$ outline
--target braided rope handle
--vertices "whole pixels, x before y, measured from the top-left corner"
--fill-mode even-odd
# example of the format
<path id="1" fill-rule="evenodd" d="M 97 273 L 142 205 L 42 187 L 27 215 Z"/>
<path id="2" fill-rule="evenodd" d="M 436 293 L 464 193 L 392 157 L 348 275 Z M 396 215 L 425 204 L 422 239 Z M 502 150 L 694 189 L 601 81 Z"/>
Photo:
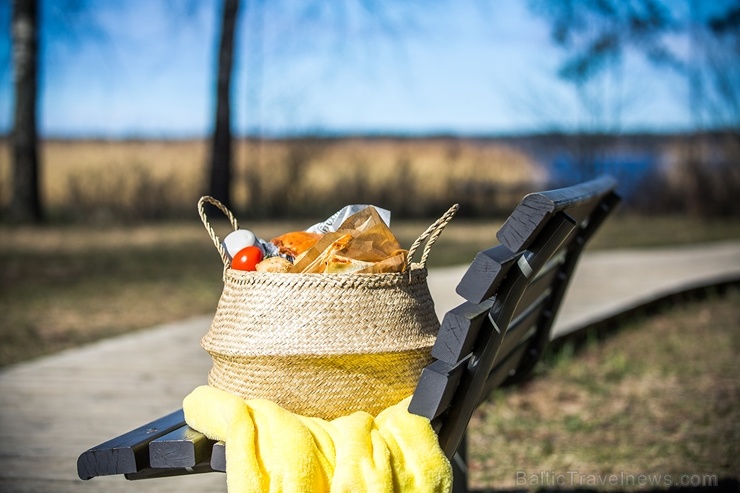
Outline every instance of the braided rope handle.
<path id="1" fill-rule="evenodd" d="M 426 241 L 420 261 L 421 267 L 425 267 L 429 255 L 432 247 L 439 237 L 446 226 L 451 220 L 459 209 L 459 204 L 455 204 L 449 208 L 447 212 L 430 226 L 429 226 L 425 232 L 420 235 L 410 247 L 405 268 L 409 269 L 411 265 L 413 257 L 422 242 Z"/>
<path id="2" fill-rule="evenodd" d="M 221 242 L 221 241 L 210 224 L 205 211 L 205 204 L 208 203 L 216 207 L 223 212 L 228 219 L 235 232 L 238 228 L 238 223 L 232 212 L 218 200 L 210 196 L 202 196 L 198 202 L 198 209 L 199 215 L 207 231 L 223 261 L 225 268 L 230 265 L 229 257 Z"/>

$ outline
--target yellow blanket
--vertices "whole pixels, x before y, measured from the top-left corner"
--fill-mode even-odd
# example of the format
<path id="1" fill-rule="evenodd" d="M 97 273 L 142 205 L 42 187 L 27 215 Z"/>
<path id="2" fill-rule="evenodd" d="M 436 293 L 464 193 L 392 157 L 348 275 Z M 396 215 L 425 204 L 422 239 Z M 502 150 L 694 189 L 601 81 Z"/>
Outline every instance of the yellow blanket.
<path id="1" fill-rule="evenodd" d="M 267 400 L 244 400 L 232 394 L 207 386 L 200 386 L 184 399 L 183 406 L 187 423 L 210 438 L 226 442 L 228 492 L 233 493 L 282 492 L 286 493 L 335 492 L 359 493 L 364 492 L 450 492 L 452 482 L 451 464 L 441 451 L 428 419 L 408 413 L 409 398 L 385 410 L 375 417 L 361 411 L 330 421 L 296 415 Z"/>

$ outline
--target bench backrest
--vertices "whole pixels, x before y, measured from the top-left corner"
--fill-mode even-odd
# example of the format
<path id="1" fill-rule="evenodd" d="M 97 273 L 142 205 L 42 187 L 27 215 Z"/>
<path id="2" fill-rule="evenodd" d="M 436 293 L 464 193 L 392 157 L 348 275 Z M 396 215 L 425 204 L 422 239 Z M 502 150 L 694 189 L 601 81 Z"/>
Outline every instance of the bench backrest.
<path id="1" fill-rule="evenodd" d="M 424 368 L 408 411 L 430 418 L 439 436 L 440 444 L 448 457 L 452 458 L 462 441 L 470 418 L 476 407 L 496 387 L 521 378 L 533 369 L 549 341 L 551 328 L 578 259 L 585 245 L 619 200 L 615 192 L 616 182 L 609 176 L 567 188 L 530 194 L 524 197 L 496 235 L 501 244 L 478 254 L 455 290 L 467 301 L 445 314 L 432 354 L 436 361 Z"/>

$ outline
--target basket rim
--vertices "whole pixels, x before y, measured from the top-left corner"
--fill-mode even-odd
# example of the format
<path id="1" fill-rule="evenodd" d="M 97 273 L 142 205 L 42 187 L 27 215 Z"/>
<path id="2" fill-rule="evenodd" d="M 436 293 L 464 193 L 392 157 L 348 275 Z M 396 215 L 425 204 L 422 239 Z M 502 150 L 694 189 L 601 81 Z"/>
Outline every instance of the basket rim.
<path id="1" fill-rule="evenodd" d="M 363 277 L 367 278 L 374 277 L 408 277 L 412 271 L 415 275 L 428 274 L 428 268 L 424 265 L 417 262 L 413 262 L 408 270 L 400 272 L 366 273 L 348 272 L 350 273 L 328 273 L 324 272 L 318 273 L 309 273 L 271 272 L 249 271 L 234 269 L 228 266 L 225 270 L 226 275 L 237 277 L 276 277 L 284 277 L 296 278 L 301 277 L 314 278 L 318 279 L 323 278 L 337 279 Z"/>
<path id="2" fill-rule="evenodd" d="M 301 286 L 305 289 L 310 288 L 356 288 L 365 287 L 375 289 L 383 287 L 390 289 L 407 289 L 427 283 L 428 269 L 417 264 L 417 267 L 404 272 L 374 273 L 275 273 L 237 270 L 233 269 L 225 270 L 223 275 L 224 291 L 229 286 L 268 286 L 272 289 L 297 287 Z"/>

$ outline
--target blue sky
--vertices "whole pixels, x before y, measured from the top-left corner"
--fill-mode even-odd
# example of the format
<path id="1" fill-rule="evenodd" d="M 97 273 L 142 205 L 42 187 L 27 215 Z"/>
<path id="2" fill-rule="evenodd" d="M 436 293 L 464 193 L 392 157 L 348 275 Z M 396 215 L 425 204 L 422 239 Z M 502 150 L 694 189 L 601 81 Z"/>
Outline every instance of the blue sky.
<path id="1" fill-rule="evenodd" d="M 349 8 L 338 23 L 336 13 L 327 8 L 299 12 L 299 0 L 273 0 L 261 11 L 248 5 L 240 17 L 233 91 L 235 131 L 268 135 L 325 132 L 492 134 L 584 129 L 669 131 L 690 128 L 686 81 L 674 73 L 652 67 L 637 54 L 627 53 L 622 68 L 590 84 L 591 111 L 586 111 L 572 86 L 555 77 L 563 53 L 550 42 L 549 27 L 543 19 L 533 16 L 524 0 L 396 2 L 369 20 Z M 43 1 L 43 38 L 40 122 L 41 134 L 49 136 L 156 137 L 202 136 L 210 132 L 212 116 L 216 38 L 220 2 L 189 2 L 185 0 L 91 0 L 84 15 L 70 15 L 50 0 Z M 7 133 L 13 120 L 9 29 L 1 28 L 0 37 L 0 132 Z M 9 26 L 10 0 L 0 0 L 0 21 Z"/>

